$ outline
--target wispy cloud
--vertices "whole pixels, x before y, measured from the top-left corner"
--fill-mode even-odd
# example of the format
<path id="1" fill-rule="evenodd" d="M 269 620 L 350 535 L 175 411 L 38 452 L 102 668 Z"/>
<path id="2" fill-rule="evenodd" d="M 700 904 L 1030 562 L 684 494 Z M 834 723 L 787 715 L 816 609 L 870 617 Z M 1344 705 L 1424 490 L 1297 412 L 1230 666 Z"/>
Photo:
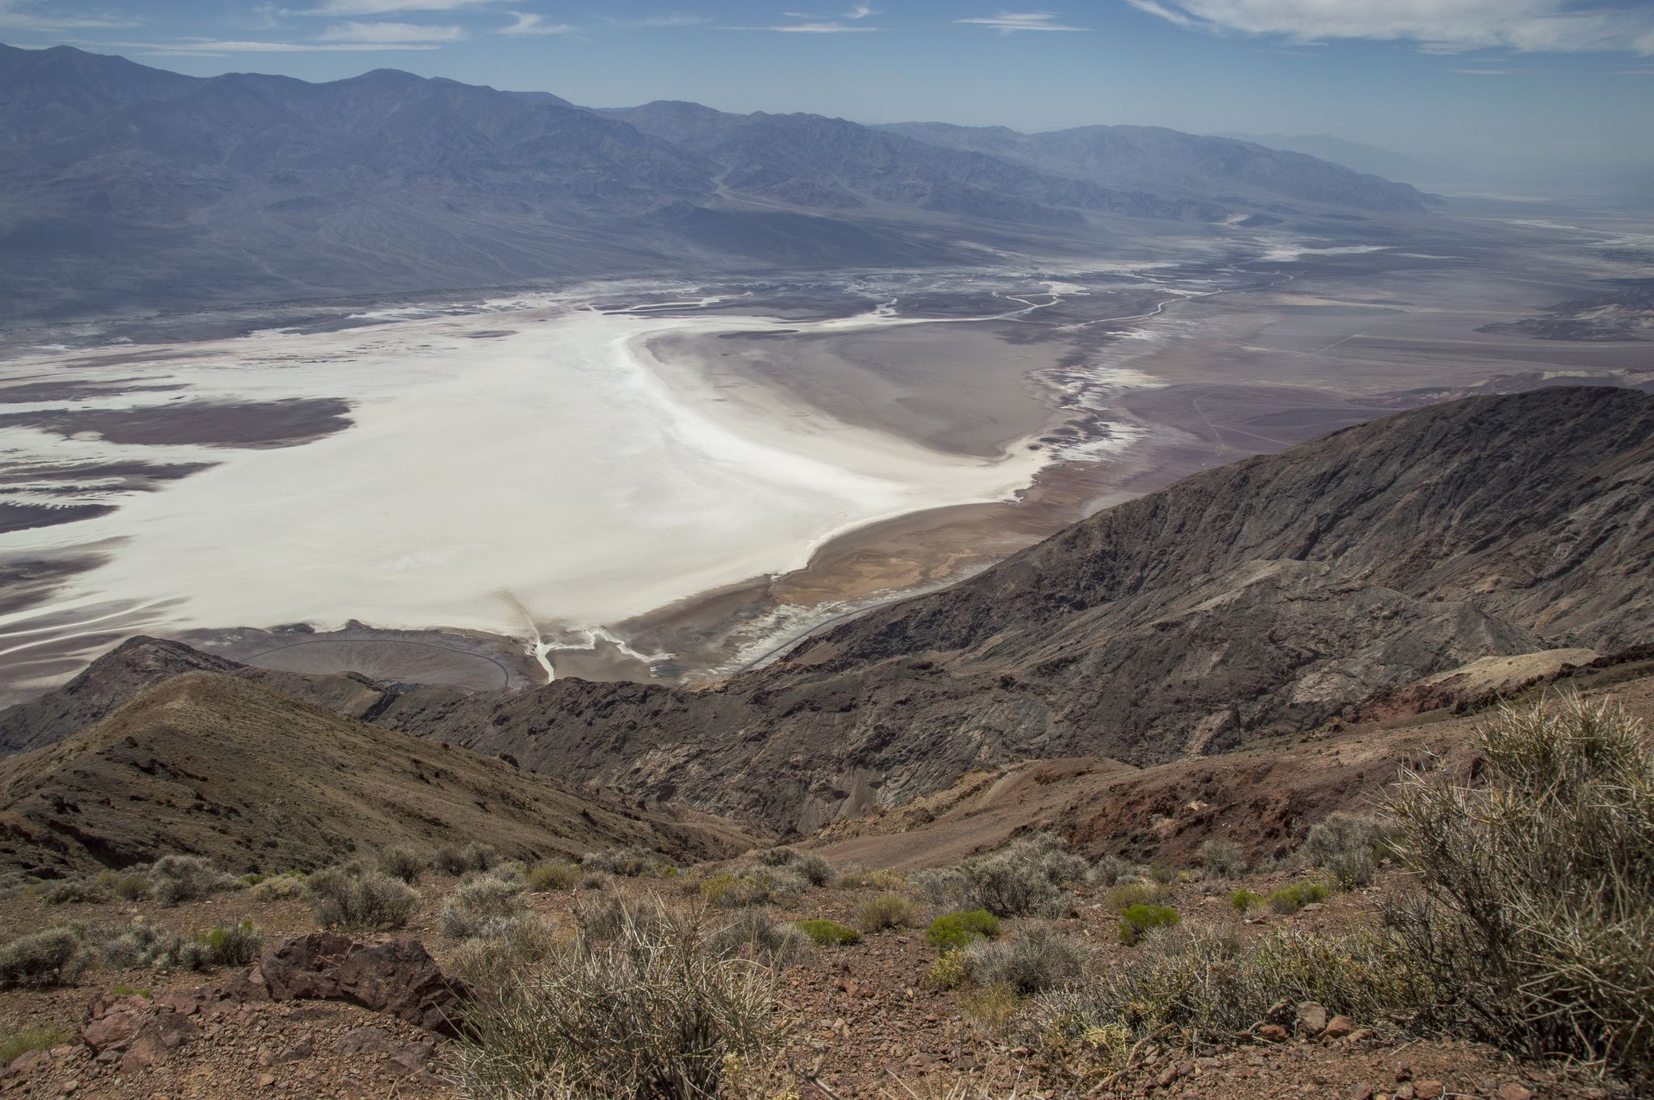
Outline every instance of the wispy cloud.
<path id="1" fill-rule="evenodd" d="M 366 22 L 352 21 L 327 26 L 317 37 L 320 42 L 384 45 L 416 44 L 421 43 L 436 44 L 461 40 L 468 36 L 465 28 L 458 26 L 433 26 L 389 21 Z"/>
<path id="2" fill-rule="evenodd" d="M 1654 56 L 1654 5 L 1616 0 L 1377 0 L 1123 0 L 1132 7 L 1184 28 L 1221 32 L 1287 36 L 1302 41 L 1336 39 L 1411 41 L 1428 52 L 1449 53 L 1496 47 L 1522 52 L 1622 51 Z"/>
<path id="3" fill-rule="evenodd" d="M 513 23 L 497 32 L 506 35 L 562 35 L 575 33 L 576 28 L 568 24 L 555 24 L 547 22 L 543 16 L 535 13 L 505 12 L 514 19 Z"/>
<path id="4" fill-rule="evenodd" d="M 1060 23 L 1056 13 L 1046 12 L 1003 12 L 994 16 L 956 19 L 956 23 L 985 27 L 1006 34 L 1021 32 L 1082 32 L 1092 29 L 1084 27 Z"/>
<path id="5" fill-rule="evenodd" d="M 784 11 L 782 16 L 794 22 L 770 25 L 750 26 L 728 26 L 721 29 L 728 30 L 810 34 L 832 34 L 873 32 L 882 29 L 860 22 L 876 14 L 871 4 L 859 3 L 846 12 L 835 14 L 825 14 L 801 11 Z"/>
<path id="6" fill-rule="evenodd" d="M 0 0 L 0 29 L 27 31 L 72 31 L 120 28 L 136 25 L 133 20 L 109 14 L 65 15 L 54 12 L 40 4 L 23 0 Z"/>
<path id="7" fill-rule="evenodd" d="M 420 12 L 448 12 L 482 7 L 500 2 L 500 0 L 322 0 L 316 7 L 293 13 L 297 14 L 329 16 L 368 16 Z"/>
<path id="8" fill-rule="evenodd" d="M 633 18 L 622 18 L 607 16 L 599 17 L 605 25 L 619 29 L 656 29 L 680 27 L 703 26 L 713 21 L 710 17 L 699 15 L 668 13 L 658 15 Z"/>
<path id="9" fill-rule="evenodd" d="M 435 50 L 441 47 L 434 43 L 359 43 L 345 42 L 222 40 L 196 38 L 167 42 L 116 42 L 96 43 L 100 48 L 119 49 L 152 56 L 169 56 L 188 55 L 217 56 L 251 53 L 367 52 Z"/>

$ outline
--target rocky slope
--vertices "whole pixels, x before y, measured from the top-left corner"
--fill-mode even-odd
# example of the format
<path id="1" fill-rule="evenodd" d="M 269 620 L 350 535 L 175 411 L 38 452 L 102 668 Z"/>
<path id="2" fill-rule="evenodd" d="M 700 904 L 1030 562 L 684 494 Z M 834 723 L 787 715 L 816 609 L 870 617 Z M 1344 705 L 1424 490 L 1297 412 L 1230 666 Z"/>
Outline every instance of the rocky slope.
<path id="1" fill-rule="evenodd" d="M 648 811 L 574 790 L 565 784 L 437 742 L 355 722 L 244 680 L 214 672 L 194 671 L 169 678 L 103 721 L 53 746 L 0 760 L 0 866 L 45 876 L 149 861 L 166 854 L 190 851 L 236 871 L 312 868 L 347 858 L 355 851 L 402 844 L 419 851 L 482 839 L 514 857 L 588 851 L 635 843 L 692 858 L 722 857 L 749 848 L 752 838 L 722 823 L 663 810 Z"/>

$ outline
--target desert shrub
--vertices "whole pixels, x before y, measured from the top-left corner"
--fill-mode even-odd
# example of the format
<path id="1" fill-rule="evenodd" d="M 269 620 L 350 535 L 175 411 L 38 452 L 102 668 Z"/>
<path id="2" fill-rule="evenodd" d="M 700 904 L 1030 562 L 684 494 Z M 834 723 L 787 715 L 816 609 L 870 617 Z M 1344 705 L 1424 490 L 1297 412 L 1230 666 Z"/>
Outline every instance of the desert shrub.
<path id="1" fill-rule="evenodd" d="M 581 860 L 581 867 L 622 877 L 662 876 L 674 867 L 671 862 L 655 852 L 638 846 L 618 848 L 599 853 L 586 853 Z"/>
<path id="2" fill-rule="evenodd" d="M 962 1017 L 972 1024 L 995 1036 L 1005 1033 L 1019 1008 L 1019 998 L 1014 990 L 1004 985 L 990 985 L 967 991 L 960 999 L 960 1010 Z"/>
<path id="3" fill-rule="evenodd" d="M 522 982 L 537 968 L 556 955 L 563 945 L 554 924 L 538 913 L 521 912 L 492 922 L 484 934 L 469 938 L 455 947 L 449 958 L 448 969 L 485 995 L 496 996 L 514 984 Z"/>
<path id="4" fill-rule="evenodd" d="M 114 969 L 130 969 L 154 965 L 170 951 L 179 938 L 176 934 L 164 928 L 140 922 L 122 926 L 96 926 L 83 930 L 82 937 L 88 950 L 105 965 Z"/>
<path id="5" fill-rule="evenodd" d="M 1279 888 L 1271 892 L 1266 899 L 1271 909 L 1278 914 L 1291 914 L 1299 911 L 1309 904 L 1323 902 L 1331 896 L 1332 890 L 1326 883 L 1312 880 L 1302 880 Z"/>
<path id="6" fill-rule="evenodd" d="M 1223 838 L 1212 838 L 1202 842 L 1197 851 L 1202 867 L 1211 876 L 1219 878 L 1233 878 L 1245 872 L 1248 866 L 1244 850 L 1237 842 Z"/>
<path id="7" fill-rule="evenodd" d="M 785 846 L 779 846 L 761 850 L 756 853 L 756 861 L 761 865 L 773 867 L 785 866 L 794 862 L 798 857 L 798 853 L 792 848 Z"/>
<path id="8" fill-rule="evenodd" d="M 1238 888 L 1230 893 L 1229 898 L 1230 905 L 1237 913 L 1246 914 L 1251 908 L 1265 901 L 1264 896 L 1245 888 Z"/>
<path id="9" fill-rule="evenodd" d="M 1093 864 L 1088 879 L 1092 885 L 1111 886 L 1136 872 L 1134 866 L 1120 857 L 1112 855 L 1104 855 Z"/>
<path id="10" fill-rule="evenodd" d="M 108 901 L 111 894 L 93 877 L 75 877 L 47 883 L 40 888 L 39 895 L 44 904 L 53 905 L 77 903 L 94 903 Z"/>
<path id="11" fill-rule="evenodd" d="M 919 907 L 910 897 L 895 893 L 885 893 L 864 903 L 856 910 L 855 923 L 863 932 L 873 932 L 909 926 L 919 918 Z"/>
<path id="12" fill-rule="evenodd" d="M 71 984 L 88 963 L 80 936 L 72 928 L 58 927 L 20 936 L 0 948 L 0 988 L 38 987 Z"/>
<path id="13" fill-rule="evenodd" d="M 524 910 L 524 883 L 490 874 L 476 877 L 462 883 L 446 899 L 440 911 L 443 933 L 451 939 L 464 940 L 483 934 L 490 924 L 515 916 Z"/>
<path id="14" fill-rule="evenodd" d="M 997 917 L 983 909 L 942 914 L 932 921 L 925 934 L 926 941 L 941 951 L 963 948 L 980 939 L 997 937 L 1000 930 L 1000 922 Z"/>
<path id="15" fill-rule="evenodd" d="M 1119 884 L 1112 888 L 1107 894 L 1107 904 L 1118 913 L 1134 906 L 1159 904 L 1168 898 L 1171 892 L 1165 885 L 1145 880 L 1139 880 Z"/>
<path id="16" fill-rule="evenodd" d="M 1228 1037 L 1267 1018 L 1273 1006 L 1313 1000 L 1335 1012 L 1369 1020 L 1408 1015 L 1432 993 L 1398 938 L 1382 930 L 1361 927 L 1335 936 L 1283 930 L 1250 944 L 1233 934 L 1205 929 L 1175 928 L 1145 939 L 1138 949 L 1086 982 L 1043 995 L 1033 1002 L 1025 1023 L 1030 1041 L 1053 1045 L 1070 1055 L 1083 1050 L 1085 1036 L 1098 1028 L 1120 1027 L 1134 1039 L 1151 1038 L 1191 1046 Z"/>
<path id="17" fill-rule="evenodd" d="M 835 873 L 831 865 L 822 857 L 813 853 L 799 855 L 790 865 L 790 869 L 811 885 L 819 887 L 827 885 L 833 881 Z"/>
<path id="18" fill-rule="evenodd" d="M 263 902 L 289 900 L 303 896 L 308 892 L 308 884 L 306 878 L 293 874 L 285 873 L 268 877 L 248 890 L 248 897 Z"/>
<path id="19" fill-rule="evenodd" d="M 500 854 L 492 846 L 472 842 L 462 846 L 448 845 L 438 848 L 431 858 L 431 866 L 452 875 L 462 875 L 469 872 L 486 872 L 494 868 L 501 860 Z"/>
<path id="20" fill-rule="evenodd" d="M 1018 840 L 994 853 L 975 858 L 952 869 L 915 875 L 915 883 L 935 902 L 953 909 L 985 909 L 1001 917 L 1031 914 L 1057 915 L 1071 904 L 1070 888 L 1090 881 L 1093 867 L 1083 858 L 1070 850 L 1061 838 L 1045 832 Z"/>
<path id="21" fill-rule="evenodd" d="M 1178 880 L 1178 870 L 1167 863 L 1156 861 L 1144 869 L 1144 876 L 1147 881 L 1167 886 Z"/>
<path id="22" fill-rule="evenodd" d="M 151 958 L 153 965 L 167 968 L 203 971 L 219 967 L 246 965 L 258 958 L 263 946 L 263 932 L 252 920 L 244 920 L 233 926 L 217 926 L 188 940 L 171 936 L 165 943 L 165 947 Z"/>
<path id="23" fill-rule="evenodd" d="M 859 931 L 826 918 L 816 918 L 797 922 L 798 929 L 818 946 L 837 946 L 852 945 L 860 942 L 862 937 Z"/>
<path id="24" fill-rule="evenodd" d="M 571 862 L 564 860 L 551 860 L 534 865 L 526 870 L 524 877 L 527 887 L 531 892 L 540 893 L 563 891 L 573 889 L 581 878 L 581 869 Z"/>
<path id="25" fill-rule="evenodd" d="M 838 875 L 838 885 L 848 889 L 865 889 L 889 892 L 905 888 L 909 883 L 909 879 L 900 873 L 889 869 L 866 869 L 851 867 L 840 871 Z"/>
<path id="26" fill-rule="evenodd" d="M 427 859 L 405 847 L 392 847 L 381 851 L 378 856 L 378 869 L 384 874 L 410 885 L 415 884 L 428 865 Z"/>
<path id="27" fill-rule="evenodd" d="M 1521 709 L 1506 707 L 1474 737 L 1482 772 L 1474 785 L 1414 772 L 1405 773 L 1388 806 L 1398 826 L 1397 851 L 1418 880 L 1419 899 L 1392 907 L 1391 918 L 1411 951 L 1424 961 L 1474 1034 L 1515 1051 L 1601 1060 L 1647 1078 L 1654 1063 L 1654 788 L 1654 758 L 1642 724 L 1609 705 L 1569 697 Z"/>
<path id="28" fill-rule="evenodd" d="M 7 1066 L 19 1056 L 32 1050 L 45 1050 L 70 1041 L 71 1035 L 68 1029 L 54 1024 L 43 1027 L 28 1027 L 17 1029 L 6 1028 L 0 1031 L 0 1066 Z"/>
<path id="29" fill-rule="evenodd" d="M 768 905 L 797 893 L 804 888 L 804 880 L 790 872 L 761 867 L 754 867 L 741 870 L 721 872 L 710 877 L 700 885 L 701 897 L 711 905 L 723 908 L 736 908 L 757 905 Z"/>
<path id="30" fill-rule="evenodd" d="M 127 901 L 143 900 L 151 896 L 152 887 L 148 876 L 131 872 L 118 871 L 110 869 L 99 872 L 96 879 L 100 885 L 117 899 Z"/>
<path id="31" fill-rule="evenodd" d="M 1119 918 L 1118 931 L 1120 941 L 1128 945 L 1135 945 L 1151 930 L 1178 925 L 1181 919 L 1176 909 L 1168 906 L 1141 904 L 1131 906 L 1122 911 Z"/>
<path id="32" fill-rule="evenodd" d="M 185 901 L 201 899 L 222 891 L 239 888 L 241 884 L 235 877 L 221 871 L 206 860 L 199 857 L 186 855 L 168 855 L 154 862 L 148 871 L 153 897 L 163 905 L 174 905 Z"/>
<path id="33" fill-rule="evenodd" d="M 1324 820 L 1311 828 L 1299 850 L 1299 855 L 1312 866 L 1322 870 L 1343 888 L 1348 889 L 1370 885 L 1376 871 L 1379 852 L 1387 846 L 1386 831 L 1375 818 L 1339 811 L 1331 814 Z"/>
<path id="34" fill-rule="evenodd" d="M 719 1095 L 726 1068 L 768 1051 L 776 1040 L 772 1015 L 773 976 L 767 967 L 747 959 L 722 957 L 707 947 L 697 920 L 669 912 L 659 902 L 637 906 L 622 903 L 617 935 L 598 944 L 580 936 L 573 946 L 468 1019 L 472 1036 L 460 1047 L 460 1075 L 467 1094 L 485 1098 L 529 1097 L 630 1098 L 634 1100 L 682 1100 Z"/>
<path id="35" fill-rule="evenodd" d="M 706 948 L 720 957 L 729 958 L 744 957 L 758 960 L 775 967 L 785 967 L 797 960 L 808 950 L 810 939 L 796 925 L 776 921 L 766 909 L 749 908 L 716 925 L 706 937 Z"/>
<path id="36" fill-rule="evenodd" d="M 406 926 L 418 907 L 418 895 L 406 885 L 380 872 L 350 873 L 348 869 L 336 868 L 312 874 L 305 887 L 313 899 L 317 920 L 323 927 L 351 931 L 395 930 Z"/>
<path id="37" fill-rule="evenodd" d="M 926 982 L 935 989 L 950 990 L 962 987 L 970 981 L 970 971 L 967 958 L 962 950 L 955 949 L 942 951 L 927 972 Z"/>
<path id="38" fill-rule="evenodd" d="M 965 962 L 971 980 L 982 986 L 1004 986 L 1020 996 L 1052 989 L 1077 981 L 1094 955 L 1094 949 L 1082 939 L 1043 925 L 1036 924 L 1019 932 L 1015 937 L 994 941 L 980 940 L 963 951 Z"/>

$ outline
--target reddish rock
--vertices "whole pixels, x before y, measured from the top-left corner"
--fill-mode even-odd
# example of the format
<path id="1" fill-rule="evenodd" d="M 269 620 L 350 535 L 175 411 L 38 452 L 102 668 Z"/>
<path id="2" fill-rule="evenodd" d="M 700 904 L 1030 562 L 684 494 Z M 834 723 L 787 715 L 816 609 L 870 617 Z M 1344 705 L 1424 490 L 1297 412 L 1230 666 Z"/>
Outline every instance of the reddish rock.
<path id="1" fill-rule="evenodd" d="M 1440 1080 L 1427 1079 L 1418 1081 L 1414 1085 L 1414 1095 L 1417 1100 L 1438 1100 L 1445 1095 L 1445 1085 Z"/>
<path id="2" fill-rule="evenodd" d="M 1275 1024 L 1268 1024 L 1259 1028 L 1257 1033 L 1260 1039 L 1273 1043 L 1284 1042 L 1288 1036 L 1285 1028 Z"/>
<path id="3" fill-rule="evenodd" d="M 1321 1033 L 1323 1037 L 1329 1040 L 1335 1040 L 1344 1038 L 1354 1034 L 1356 1029 L 1353 1021 L 1349 1016 L 1339 1015 L 1329 1019 Z"/>
<path id="4" fill-rule="evenodd" d="M 1535 1092 L 1518 1082 L 1508 1082 L 1500 1086 L 1497 1094 L 1498 1100 L 1534 1100 Z"/>
<path id="5" fill-rule="evenodd" d="M 1328 1011 L 1317 1002 L 1304 1002 L 1297 1006 L 1296 1027 L 1299 1034 L 1312 1037 L 1321 1034 L 1328 1026 Z"/>
<path id="6" fill-rule="evenodd" d="M 470 994 L 464 983 L 444 974 L 420 943 L 407 938 L 383 944 L 362 944 L 337 933 L 319 932 L 295 937 L 269 950 L 242 983 L 242 988 L 261 988 L 271 1000 L 320 1000 L 343 1001 L 394 1016 L 439 1034 L 455 1035 L 464 1002 Z"/>

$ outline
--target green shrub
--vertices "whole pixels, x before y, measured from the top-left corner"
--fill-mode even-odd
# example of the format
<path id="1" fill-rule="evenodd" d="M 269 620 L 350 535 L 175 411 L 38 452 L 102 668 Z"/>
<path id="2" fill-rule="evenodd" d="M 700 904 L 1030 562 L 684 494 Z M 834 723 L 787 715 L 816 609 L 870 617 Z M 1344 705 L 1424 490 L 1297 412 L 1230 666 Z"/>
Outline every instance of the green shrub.
<path id="1" fill-rule="evenodd" d="M 581 868 L 573 863 L 565 860 L 552 860 L 531 866 L 525 873 L 525 880 L 530 891 L 537 893 L 559 892 L 574 889 L 582 875 Z"/>
<path id="2" fill-rule="evenodd" d="M 1324 871 L 1344 889 L 1368 886 L 1373 880 L 1380 851 L 1387 847 L 1386 832 L 1375 818 L 1340 811 L 1332 814 L 1311 828 L 1298 852 L 1312 866 Z"/>
<path id="3" fill-rule="evenodd" d="M 950 990 L 959 988 L 967 984 L 971 978 L 968 962 L 964 952 L 960 950 L 944 950 L 937 958 L 927 972 L 926 981 L 931 987 L 942 990 Z"/>
<path id="4" fill-rule="evenodd" d="M 70 1042 L 72 1032 L 61 1026 L 51 1025 L 43 1027 L 28 1027 L 14 1030 L 9 1028 L 0 1031 L 0 1066 L 8 1066 L 19 1056 L 30 1051 L 47 1049 Z"/>
<path id="5" fill-rule="evenodd" d="M 1294 914 L 1310 903 L 1321 903 L 1331 896 L 1331 888 L 1324 882 L 1306 880 L 1289 884 L 1273 891 L 1267 897 L 1267 901 L 1272 910 L 1279 914 Z"/>
<path id="6" fill-rule="evenodd" d="M 394 847 L 380 851 L 378 858 L 378 867 L 381 872 L 404 883 L 411 885 L 416 883 L 428 864 L 426 859 L 409 849 L 401 847 Z"/>
<path id="7" fill-rule="evenodd" d="M 148 873 L 154 898 L 163 905 L 175 905 L 185 901 L 201 899 L 222 891 L 239 888 L 241 884 L 235 877 L 221 871 L 205 859 L 187 855 L 168 855 L 152 864 Z"/>
<path id="8" fill-rule="evenodd" d="M 348 931 L 388 931 L 404 928 L 418 907 L 418 895 L 406 885 L 379 872 L 352 873 L 344 868 L 334 868 L 311 875 L 306 886 L 314 901 L 316 918 L 323 927 Z"/>
<path id="9" fill-rule="evenodd" d="M 913 900 L 901 894 L 887 893 L 863 903 L 857 910 L 854 923 L 864 932 L 874 932 L 908 926 L 919 918 L 919 907 Z"/>
<path id="10" fill-rule="evenodd" d="M 85 967 L 87 960 L 81 939 L 72 928 L 59 927 L 21 936 L 0 947 L 0 988 L 37 987 L 71 984 Z"/>
<path id="11" fill-rule="evenodd" d="M 1120 915 L 1118 931 L 1120 941 L 1128 945 L 1136 945 L 1148 931 L 1174 926 L 1180 922 L 1180 915 L 1173 907 L 1148 904 L 1138 904 L 1127 907 Z"/>
<path id="12" fill-rule="evenodd" d="M 524 883 L 490 874 L 479 876 L 462 883 L 446 899 L 440 911 L 443 934 L 452 939 L 461 940 L 484 934 L 491 924 L 519 915 L 524 909 Z"/>
<path id="13" fill-rule="evenodd" d="M 839 946 L 858 944 L 862 938 L 861 932 L 826 918 L 816 918 L 797 922 L 798 929 L 817 945 L 826 946 Z"/>
<path id="14" fill-rule="evenodd" d="M 1473 786 L 1449 775 L 1406 772 L 1388 807 L 1399 828 L 1398 850 L 1420 885 L 1418 901 L 1394 904 L 1390 915 L 1411 951 L 1429 966 L 1452 1018 L 1469 1023 L 1472 1034 L 1522 1054 L 1605 1061 L 1650 1085 L 1654 1078 L 1654 811 L 1654 759 L 1643 724 L 1608 704 L 1568 697 L 1525 708 L 1506 707 L 1476 733 L 1474 745 L 1483 767 Z"/>
<path id="15" fill-rule="evenodd" d="M 1229 894 L 1229 903 L 1235 911 L 1243 915 L 1256 905 L 1265 901 L 1264 896 L 1245 888 L 1237 888 Z"/>
<path id="16" fill-rule="evenodd" d="M 979 939 L 996 937 L 1000 930 L 1000 920 L 984 909 L 947 913 L 934 919 L 925 933 L 926 942 L 942 951 L 962 948 Z"/>
<path id="17" fill-rule="evenodd" d="M 1246 872 L 1247 865 L 1244 849 L 1236 842 L 1223 838 L 1211 838 L 1202 843 L 1196 851 L 1202 867 L 1212 877 L 1230 879 Z"/>
<path id="18" fill-rule="evenodd" d="M 1026 995 L 1056 988 L 1079 980 L 1095 950 L 1081 938 L 1038 924 L 1020 931 L 1015 937 L 995 941 L 979 940 L 963 951 L 970 978 L 978 985 L 1006 987 L 1018 995 Z"/>
<path id="19" fill-rule="evenodd" d="M 470 1035 L 458 1050 L 461 1085 L 468 1095 L 480 1097 L 683 1098 L 719 1096 L 727 1068 L 773 1050 L 777 1038 L 772 1010 L 773 975 L 765 965 L 743 958 L 724 958 L 707 948 L 697 920 L 668 912 L 658 902 L 651 906 L 621 905 L 617 935 L 600 943 L 579 936 L 573 946 L 467 1018 Z"/>

